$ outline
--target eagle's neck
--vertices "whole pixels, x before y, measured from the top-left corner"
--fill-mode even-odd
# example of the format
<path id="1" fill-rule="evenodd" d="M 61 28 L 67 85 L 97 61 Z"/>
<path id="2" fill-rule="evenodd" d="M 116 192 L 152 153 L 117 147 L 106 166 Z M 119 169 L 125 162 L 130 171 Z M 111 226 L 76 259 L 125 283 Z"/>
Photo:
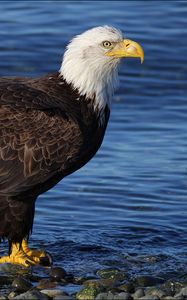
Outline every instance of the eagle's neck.
<path id="1" fill-rule="evenodd" d="M 65 79 L 68 84 L 70 84 L 79 92 L 80 96 L 85 96 L 85 98 L 93 99 L 93 107 L 95 111 L 99 114 L 101 124 L 105 121 L 103 117 L 105 116 L 104 111 L 107 105 L 110 109 L 112 96 L 117 82 L 118 66 L 118 61 L 113 61 L 109 64 L 103 64 L 103 62 L 99 63 L 98 60 L 96 61 L 89 62 L 88 59 L 78 58 L 74 59 L 75 55 L 70 56 L 72 54 L 66 52 L 60 69 L 60 75 Z"/>

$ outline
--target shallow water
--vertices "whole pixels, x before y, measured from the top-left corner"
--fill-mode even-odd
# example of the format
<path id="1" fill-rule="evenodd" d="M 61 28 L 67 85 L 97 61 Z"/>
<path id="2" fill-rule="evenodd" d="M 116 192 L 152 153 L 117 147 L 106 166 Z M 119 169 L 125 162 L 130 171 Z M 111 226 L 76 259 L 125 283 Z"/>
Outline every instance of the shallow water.
<path id="1" fill-rule="evenodd" d="M 121 29 L 127 37 L 141 43 L 145 51 L 145 62 L 141 66 L 138 60 L 124 60 L 120 70 L 120 86 L 115 95 L 111 117 L 107 132 L 102 146 L 95 158 L 79 171 L 64 180 L 51 190 L 41 196 L 37 204 L 33 235 L 31 240 L 34 246 L 43 246 L 53 254 L 55 263 L 64 267 L 67 271 L 80 274 L 92 274 L 99 268 L 109 266 L 120 267 L 133 275 L 142 274 L 158 275 L 167 278 L 182 276 L 187 272 L 187 152 L 187 128 L 186 124 L 187 104 L 187 45 L 186 41 L 187 27 L 187 6 L 186 2 L 171 1 L 83 2 L 60 2 L 52 1 L 31 2 L 11 2 L 0 3 L 0 75 L 36 76 L 55 71 L 59 69 L 64 47 L 72 36 L 81 32 L 88 28 L 102 24 L 110 24 Z"/>

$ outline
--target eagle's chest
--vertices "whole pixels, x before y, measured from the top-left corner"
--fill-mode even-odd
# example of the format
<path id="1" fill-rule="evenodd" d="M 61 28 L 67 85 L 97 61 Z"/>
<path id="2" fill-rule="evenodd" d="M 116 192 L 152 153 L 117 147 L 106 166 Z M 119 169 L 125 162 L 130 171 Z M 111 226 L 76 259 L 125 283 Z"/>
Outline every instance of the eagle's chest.
<path id="1" fill-rule="evenodd" d="M 105 123 L 100 126 L 96 125 L 95 121 L 86 123 L 86 125 L 82 128 L 81 135 L 82 142 L 80 146 L 76 149 L 79 150 L 74 154 L 72 154 L 72 158 L 67 161 L 65 170 L 64 170 L 67 175 L 77 170 L 83 166 L 90 160 L 91 160 L 99 149 L 102 143 L 107 125 L 108 119 L 108 114 L 106 120 L 105 118 Z"/>

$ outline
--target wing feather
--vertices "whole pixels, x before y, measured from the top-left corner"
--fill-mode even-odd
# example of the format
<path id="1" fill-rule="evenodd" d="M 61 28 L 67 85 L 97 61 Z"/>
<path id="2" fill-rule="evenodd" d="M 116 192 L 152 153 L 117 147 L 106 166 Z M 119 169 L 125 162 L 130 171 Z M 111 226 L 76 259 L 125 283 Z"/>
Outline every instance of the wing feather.
<path id="1" fill-rule="evenodd" d="M 36 90 L 35 88 L 29 87 L 22 82 L 17 82 L 6 79 L 0 80 L 0 193 L 7 193 L 13 195 L 30 189 L 39 183 L 45 182 L 47 180 L 57 172 L 62 172 L 70 156 L 76 157 L 80 151 L 83 141 L 82 133 L 78 125 L 71 116 L 67 118 L 68 112 L 57 107 L 57 99 L 47 95 L 45 92 Z"/>

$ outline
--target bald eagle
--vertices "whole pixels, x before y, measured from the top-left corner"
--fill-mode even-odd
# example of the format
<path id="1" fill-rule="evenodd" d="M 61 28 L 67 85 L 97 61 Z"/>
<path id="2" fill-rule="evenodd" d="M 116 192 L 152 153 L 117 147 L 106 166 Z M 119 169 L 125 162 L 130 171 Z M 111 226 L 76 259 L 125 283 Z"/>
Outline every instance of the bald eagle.
<path id="1" fill-rule="evenodd" d="M 47 256 L 46 251 L 29 248 L 28 243 L 29 236 L 32 230 L 35 208 L 35 202 L 38 196 L 51 188 L 66 176 L 81 168 L 93 157 L 101 145 L 104 136 L 110 113 L 111 100 L 117 79 L 118 67 L 121 57 L 140 57 L 143 62 L 144 54 L 142 47 L 137 43 L 128 39 L 124 39 L 121 31 L 109 26 L 100 26 L 89 30 L 73 38 L 66 49 L 59 72 L 38 78 L 0 77 L 0 236 L 1 240 L 7 239 L 9 243 L 9 255 L 0 258 L 0 263 L 9 262 L 26 266 L 40 264 Z"/>

